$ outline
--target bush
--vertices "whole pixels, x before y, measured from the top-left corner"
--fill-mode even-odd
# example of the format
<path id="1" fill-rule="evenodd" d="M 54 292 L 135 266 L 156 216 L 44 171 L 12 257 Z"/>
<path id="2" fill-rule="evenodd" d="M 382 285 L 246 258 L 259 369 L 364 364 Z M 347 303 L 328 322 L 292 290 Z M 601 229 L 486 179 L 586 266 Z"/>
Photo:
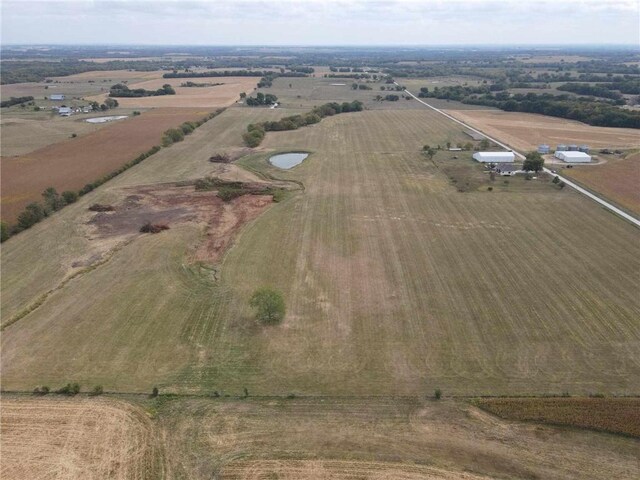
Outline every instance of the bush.
<path id="1" fill-rule="evenodd" d="M 155 234 L 160 232 L 164 230 L 168 230 L 169 226 L 165 224 L 153 224 L 149 222 L 147 222 L 140 228 L 140 232 L 143 233 L 150 233 Z"/>
<path id="2" fill-rule="evenodd" d="M 56 391 L 57 394 L 63 394 L 72 396 L 73 395 L 77 395 L 80 391 L 80 384 L 76 383 L 71 384 L 69 383 L 67 384 Z"/>
<path id="3" fill-rule="evenodd" d="M 66 204 L 70 204 L 76 202 L 79 196 L 77 192 L 73 191 L 66 191 L 62 192 L 62 197 L 64 200 Z"/>
<path id="4" fill-rule="evenodd" d="M 141 115 L 141 112 L 139 111 L 133 111 L 132 114 L 133 116 L 137 116 Z"/>
<path id="5" fill-rule="evenodd" d="M 102 395 L 103 393 L 103 389 L 102 385 L 96 385 L 89 395 L 94 396 Z"/>
<path id="6" fill-rule="evenodd" d="M 491 192 L 492 190 L 493 192 L 493 187 L 490 186 L 490 188 L 489 186 L 487 190 Z"/>
<path id="7" fill-rule="evenodd" d="M 159 394 L 159 390 L 157 386 L 154 386 L 152 390 L 151 397 L 154 398 L 158 396 Z"/>
<path id="8" fill-rule="evenodd" d="M 231 158 L 228 154 L 215 154 L 209 158 L 209 161 L 215 163 L 229 163 L 232 161 Z"/>
<path id="9" fill-rule="evenodd" d="M 10 238 L 10 230 L 8 226 L 5 222 L 0 222 L 0 242 L 3 242 Z"/>
<path id="10" fill-rule="evenodd" d="M 88 210 L 97 212 L 114 211 L 115 209 L 114 207 L 110 205 L 102 204 L 95 203 L 88 208 Z"/>
<path id="11" fill-rule="evenodd" d="M 225 185 L 225 186 L 220 187 L 218 191 L 217 196 L 223 200 L 223 201 L 228 202 L 246 193 L 244 189 L 233 186 L 229 186 Z"/>
<path id="12" fill-rule="evenodd" d="M 40 386 L 42 387 L 37 387 L 33 390 L 33 394 L 36 395 L 47 395 L 50 391 L 49 387 L 47 386 Z"/>
<path id="13" fill-rule="evenodd" d="M 442 396 L 442 392 L 439 388 L 437 389 L 436 389 L 434 393 L 434 397 L 436 400 L 440 400 Z"/>
<path id="14" fill-rule="evenodd" d="M 46 216 L 44 208 L 38 203 L 34 202 L 26 206 L 25 210 L 18 217 L 18 228 L 21 230 L 27 229 L 36 223 L 40 221 Z"/>
<path id="15" fill-rule="evenodd" d="M 256 317 L 259 322 L 265 324 L 276 324 L 282 321 L 286 313 L 285 304 L 282 294 L 276 290 L 268 287 L 264 287 L 255 291 L 250 300 L 249 305 L 257 310 Z"/>

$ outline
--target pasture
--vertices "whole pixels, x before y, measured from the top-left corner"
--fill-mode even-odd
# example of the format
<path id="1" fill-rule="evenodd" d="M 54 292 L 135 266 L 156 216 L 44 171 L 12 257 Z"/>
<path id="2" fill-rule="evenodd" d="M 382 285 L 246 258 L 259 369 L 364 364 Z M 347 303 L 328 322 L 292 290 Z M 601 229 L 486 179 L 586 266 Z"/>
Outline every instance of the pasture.
<path id="1" fill-rule="evenodd" d="M 633 153 L 622 158 L 616 158 L 612 156 L 600 156 L 601 159 L 606 159 L 606 163 L 579 167 L 570 170 L 564 169 L 562 173 L 572 179 L 577 181 L 586 187 L 603 195 L 623 208 L 635 214 L 640 215 L 640 172 L 640 153 Z"/>
<path id="2" fill-rule="evenodd" d="M 480 130 L 488 135 L 501 140 L 517 150 L 526 151 L 535 150 L 539 144 L 550 144 L 554 149 L 557 144 L 586 144 L 593 148 L 635 148 L 638 144 L 638 131 L 633 129 L 591 126 L 575 121 L 541 115 L 525 113 L 507 112 L 498 110 L 468 109 L 463 110 L 449 109 L 444 106 L 436 105 L 454 117 Z"/>
<path id="3" fill-rule="evenodd" d="M 638 393 L 638 366 L 637 230 L 573 192 L 543 183 L 532 189 L 513 185 L 490 192 L 484 187 L 460 193 L 441 164 L 454 161 L 474 167 L 469 157 L 428 162 L 419 152 L 423 144 L 468 141 L 461 128 L 429 109 L 372 110 L 327 118 L 317 125 L 287 132 L 270 132 L 258 151 L 238 162 L 253 171 L 303 183 L 305 191 L 271 207 L 246 226 L 216 268 L 216 275 L 193 260 L 207 233 L 201 221 L 187 222 L 155 236 L 134 236 L 130 242 L 96 238 L 89 225 L 88 201 L 125 199 L 124 187 L 195 178 L 215 170 L 207 159 L 214 151 L 240 149 L 245 124 L 288 114 L 286 110 L 234 108 L 203 126 L 185 141 L 157 154 L 88 197 L 5 244 L 3 256 L 3 312 L 17 312 L 34 303 L 44 291 L 55 289 L 37 309 L 3 331 L 3 380 L 6 388 L 30 388 L 40 382 L 76 381 L 124 391 L 148 391 L 154 384 L 175 392 L 249 391 L 262 394 L 421 395 L 441 387 L 446 394 L 529 394 L 569 392 Z M 247 301 L 254 289 L 268 284 L 283 290 L 289 312 L 282 325 L 266 328 L 256 325 Z M 269 151 L 312 151 L 308 160 L 288 172 L 278 171 L 266 162 Z M 106 261 L 57 288 L 75 261 L 96 261 L 94 255 Z M 24 265 L 46 250 L 41 271 L 24 273 Z M 26 348 L 38 350 L 38 356 L 22 356 Z M 39 237 L 45 228 L 51 239 Z M 109 257 L 115 243 L 121 246 Z"/>
<path id="4" fill-rule="evenodd" d="M 60 192 L 67 190 L 78 190 L 84 186 L 115 170 L 161 142 L 162 133 L 170 128 L 179 126 L 182 122 L 201 119 L 210 112 L 203 109 L 157 109 L 132 118 L 106 124 L 102 128 L 90 127 L 87 133 L 76 138 L 69 138 L 19 156 L 1 158 L 2 216 L 5 221 L 13 222 L 28 203 L 41 200 L 41 194 L 47 187 L 54 187 Z"/>

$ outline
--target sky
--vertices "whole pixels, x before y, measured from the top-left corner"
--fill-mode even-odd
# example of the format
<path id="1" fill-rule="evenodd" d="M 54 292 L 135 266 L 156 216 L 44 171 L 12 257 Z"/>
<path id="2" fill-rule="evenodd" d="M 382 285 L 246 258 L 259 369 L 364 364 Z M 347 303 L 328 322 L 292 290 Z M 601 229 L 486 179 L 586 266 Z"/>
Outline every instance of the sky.
<path id="1" fill-rule="evenodd" d="M 168 0 L 69 0 L 65 1 L 1 0 L 1 44 L 99 44 L 188 45 L 478 45 L 622 44 L 640 45 L 640 0 L 306 0 Z"/>

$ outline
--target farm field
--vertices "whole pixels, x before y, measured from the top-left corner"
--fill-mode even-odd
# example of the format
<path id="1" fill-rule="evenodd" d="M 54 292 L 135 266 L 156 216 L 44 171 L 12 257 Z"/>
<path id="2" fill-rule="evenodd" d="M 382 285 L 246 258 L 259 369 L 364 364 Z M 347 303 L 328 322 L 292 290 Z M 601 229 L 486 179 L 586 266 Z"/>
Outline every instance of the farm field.
<path id="1" fill-rule="evenodd" d="M 83 135 L 53 144 L 20 156 L 2 158 L 0 162 L 2 177 L 2 216 L 5 221 L 13 222 L 28 203 L 40 200 L 42 191 L 49 187 L 54 187 L 60 192 L 67 190 L 76 190 L 110 172 L 160 143 L 162 134 L 167 129 L 178 126 L 184 121 L 197 120 L 207 115 L 210 111 L 202 109 L 156 109 L 131 118 L 112 123 Z"/>
<path id="2" fill-rule="evenodd" d="M 250 94 L 256 87 L 259 77 L 225 77 L 189 78 L 165 79 L 161 77 L 127 85 L 132 89 L 139 88 L 155 90 L 166 84 L 171 84 L 176 91 L 175 95 L 158 96 L 135 98 L 116 98 L 121 106 L 131 108 L 147 108 L 170 107 L 211 108 L 228 106 L 239 100 L 239 94 L 243 92 Z M 193 81 L 197 83 L 223 83 L 225 84 L 211 87 L 179 87 L 185 81 Z M 88 101 L 104 102 L 109 92 L 87 98 Z"/>
<path id="3" fill-rule="evenodd" d="M 640 398 L 566 398 L 492 398 L 475 400 L 475 404 L 503 418 L 579 427 L 624 434 L 640 438 Z"/>
<path id="4" fill-rule="evenodd" d="M 72 479 L 103 479 L 138 480 L 155 478 L 162 471 L 152 424 L 145 411 L 127 402 L 108 399 L 79 399 L 18 397 L 3 395 L 0 411 L 1 426 L 0 445 L 2 452 L 0 471 L 2 478 L 15 480 L 45 478 L 53 480 Z"/>
<path id="5" fill-rule="evenodd" d="M 602 477 L 631 478 L 640 470 L 635 457 L 639 447 L 634 440 L 586 431 L 576 431 L 505 421 L 464 403 L 446 400 L 438 402 L 409 399 L 319 399 L 259 400 L 250 398 L 244 401 L 191 400 L 166 402 L 159 408 L 157 419 L 166 439 L 167 471 L 177 478 L 209 478 L 214 471 L 224 478 L 329 478 L 344 479 L 356 476 L 378 479 L 412 479 L 563 478 Z"/>
<path id="6" fill-rule="evenodd" d="M 586 144 L 593 148 L 637 148 L 639 138 L 637 130 L 631 129 L 604 127 L 597 127 L 570 120 L 534 114 L 475 109 L 464 110 L 444 109 L 448 114 L 480 130 L 488 135 L 499 139 L 518 150 L 526 151 L 535 150 L 539 144 L 550 144 L 554 149 L 556 144 Z"/>
<path id="7" fill-rule="evenodd" d="M 101 383 L 110 390 L 149 391 L 154 384 L 175 392 L 241 391 L 245 387 L 255 394 L 422 395 L 440 387 L 447 394 L 609 393 L 638 393 L 638 300 L 635 280 L 638 264 L 636 230 L 575 193 L 541 181 L 532 191 L 513 184 L 490 193 L 484 187 L 460 193 L 440 164 L 426 161 L 419 152 L 422 145 L 469 140 L 457 125 L 426 109 L 371 110 L 336 116 L 297 131 L 269 133 L 258 151 L 238 162 L 252 170 L 305 184 L 304 193 L 294 194 L 249 223 L 212 273 L 193 262 L 205 231 L 201 222 L 182 223 L 156 236 L 138 236 L 122 245 L 106 263 L 74 279 L 52 293 L 40 307 L 3 331 L 3 382 L 7 389 L 24 389 L 43 382 L 77 381 L 83 384 Z M 97 239 L 88 226 L 87 204 L 102 198 L 117 202 L 127 195 L 120 188 L 199 177 L 213 169 L 207 158 L 218 149 L 242 149 L 240 136 L 246 123 L 288 114 L 286 110 L 234 108 L 203 126 L 184 142 L 163 151 L 61 213 L 5 244 L 3 258 L 3 303 L 9 314 L 24 309 L 69 273 L 71 265 L 117 243 L 117 239 Z M 284 292 L 289 313 L 282 325 L 265 329 L 256 326 L 246 300 L 261 285 L 273 285 Z M 306 162 L 288 172 L 277 171 L 265 161 L 269 151 L 312 151 Z M 39 252 L 48 251 L 42 272 L 23 273 L 25 264 Z M 46 251 L 48 240 L 37 238 L 44 227 L 62 246 Z M 472 168 L 471 159 L 442 158 L 440 162 L 466 162 Z M 38 348 L 39 356 L 20 355 L 27 348 Z"/>
<path id="8" fill-rule="evenodd" d="M 596 191 L 617 204 L 635 214 L 640 215 L 640 170 L 640 153 L 633 153 L 622 159 L 608 158 L 606 163 L 599 165 L 591 165 L 569 170 L 564 169 L 563 174 L 592 190 Z"/>
<path id="9" fill-rule="evenodd" d="M 503 420 L 464 402 L 445 400 L 438 402 L 413 399 L 249 399 L 208 399 L 204 398 L 138 399 L 39 397 L 4 395 L 2 407 L 2 476 L 13 479 L 42 478 L 73 480 L 101 478 L 132 479 L 208 479 L 213 477 L 225 479 L 270 478 L 351 479 L 355 476 L 380 480 L 401 479 L 473 480 L 531 478 L 576 479 L 586 477 L 631 479 L 638 475 L 637 440 L 601 433 Z"/>

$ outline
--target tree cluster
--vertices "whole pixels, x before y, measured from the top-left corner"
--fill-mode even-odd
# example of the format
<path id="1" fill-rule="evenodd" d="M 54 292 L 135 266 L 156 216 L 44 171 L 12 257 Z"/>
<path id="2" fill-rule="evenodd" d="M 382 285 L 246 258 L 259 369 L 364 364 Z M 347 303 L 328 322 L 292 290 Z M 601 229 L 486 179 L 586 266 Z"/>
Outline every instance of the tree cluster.
<path id="1" fill-rule="evenodd" d="M 119 84 L 113 85 L 110 90 L 109 97 L 147 97 L 152 96 L 175 95 L 176 93 L 173 87 L 169 84 L 164 84 L 163 87 L 156 90 L 148 90 L 141 88 L 131 90 L 127 85 L 120 83 Z"/>
<path id="2" fill-rule="evenodd" d="M 246 98 L 246 105 L 251 106 L 255 106 L 272 105 L 276 103 L 278 99 L 276 95 L 270 94 L 265 94 L 261 92 L 257 92 L 256 97 L 250 97 Z"/>
<path id="3" fill-rule="evenodd" d="M 251 124 L 247 127 L 247 131 L 243 136 L 246 145 L 252 148 L 257 147 L 263 139 L 267 131 L 275 131 L 294 130 L 311 124 L 318 123 L 322 118 L 342 113 L 355 112 L 363 110 L 363 104 L 357 100 L 352 102 L 345 102 L 341 104 L 333 102 L 316 107 L 310 112 L 303 115 L 296 115 L 282 118 L 281 120 L 263 122 L 259 124 Z"/>
<path id="4" fill-rule="evenodd" d="M 4 108 L 19 104 L 26 103 L 34 100 L 34 96 L 24 96 L 22 97 L 11 97 L 9 98 L 11 99 L 0 102 L 0 108 Z"/>

